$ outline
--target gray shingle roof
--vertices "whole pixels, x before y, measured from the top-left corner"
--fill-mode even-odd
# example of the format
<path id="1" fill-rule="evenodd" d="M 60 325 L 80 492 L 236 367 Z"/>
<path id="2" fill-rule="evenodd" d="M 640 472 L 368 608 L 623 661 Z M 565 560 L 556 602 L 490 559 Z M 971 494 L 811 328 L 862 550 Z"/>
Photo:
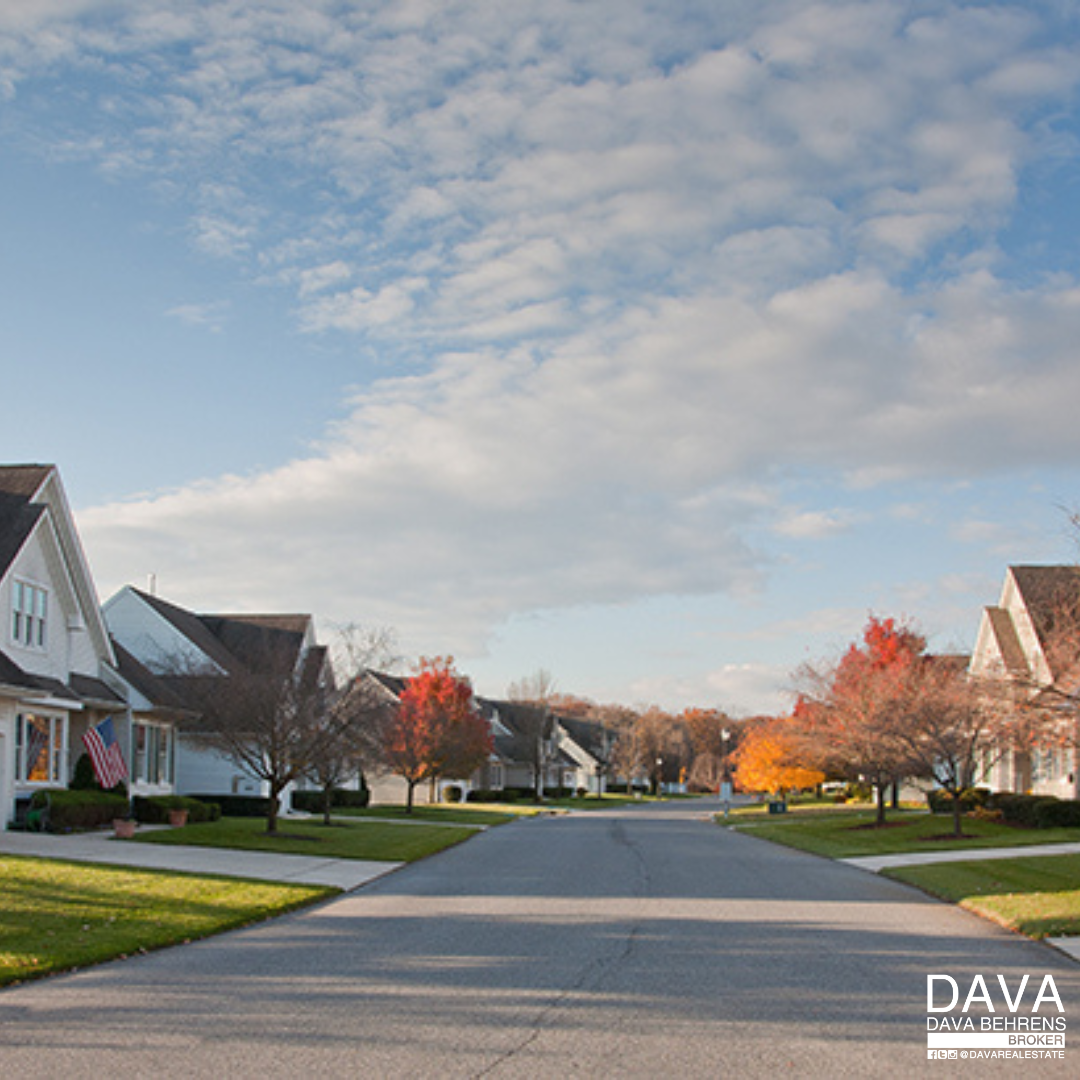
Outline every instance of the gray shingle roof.
<path id="1" fill-rule="evenodd" d="M 39 465 L 9 465 L 0 467 L 0 578 L 4 575 L 46 511 L 44 505 L 35 504 L 31 501 L 53 470 L 51 466 Z"/>

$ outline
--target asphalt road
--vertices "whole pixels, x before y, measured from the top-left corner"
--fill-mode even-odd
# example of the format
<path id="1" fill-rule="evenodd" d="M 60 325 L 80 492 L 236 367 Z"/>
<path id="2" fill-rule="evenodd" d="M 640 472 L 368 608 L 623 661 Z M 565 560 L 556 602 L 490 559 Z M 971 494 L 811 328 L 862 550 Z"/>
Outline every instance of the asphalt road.
<path id="1" fill-rule="evenodd" d="M 1052 973 L 1069 1025 L 1080 1024 L 1080 964 L 876 875 L 739 835 L 704 822 L 700 803 L 524 821 L 494 830 L 316 909 L 207 941 L 0 992 L 0 1075 L 7 1077 L 498 1077 L 1035 1076 L 1080 1076 L 1080 1045 L 1059 1061 L 927 1061 L 926 975 L 946 972 L 966 992 L 975 974 L 984 974 L 999 1015 L 1009 1015 L 995 983 L 1000 972 L 1013 993 L 1025 973 L 1032 977 L 1019 1015 L 1029 1015 L 1037 986 Z M 973 1004 L 974 1023 L 987 1007 Z M 1039 1014 L 1058 1015 L 1046 1002 Z"/>

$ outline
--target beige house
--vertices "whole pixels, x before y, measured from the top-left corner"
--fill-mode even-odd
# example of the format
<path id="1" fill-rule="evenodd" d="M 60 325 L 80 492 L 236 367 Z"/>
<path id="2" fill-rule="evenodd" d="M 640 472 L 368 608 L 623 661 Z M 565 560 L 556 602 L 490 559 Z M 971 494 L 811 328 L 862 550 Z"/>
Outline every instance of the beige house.
<path id="1" fill-rule="evenodd" d="M 1077 755 L 1080 675 L 1080 566 L 1013 566 L 1008 568 L 998 605 L 985 608 L 969 669 L 973 677 L 1009 681 L 1017 708 L 1032 710 L 1034 736 L 1026 746 L 999 747 L 986 755 L 978 782 L 996 790 L 1045 794 L 1074 799 L 1080 795 Z"/>

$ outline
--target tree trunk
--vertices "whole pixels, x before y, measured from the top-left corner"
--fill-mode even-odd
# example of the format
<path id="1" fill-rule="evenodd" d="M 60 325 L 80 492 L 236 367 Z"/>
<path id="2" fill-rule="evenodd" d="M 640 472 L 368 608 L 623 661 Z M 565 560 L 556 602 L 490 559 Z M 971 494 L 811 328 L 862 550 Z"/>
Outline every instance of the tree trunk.
<path id="1" fill-rule="evenodd" d="M 876 824 L 881 826 L 886 824 L 886 815 L 887 785 L 884 783 L 877 783 L 877 813 Z"/>
<path id="2" fill-rule="evenodd" d="M 962 837 L 962 808 L 961 795 L 960 791 L 953 792 L 953 813 L 954 837 Z"/>
<path id="3" fill-rule="evenodd" d="M 332 788 L 326 786 L 323 790 L 323 823 L 328 827 L 331 823 L 331 814 Z"/>
<path id="4" fill-rule="evenodd" d="M 412 814 L 414 802 L 414 790 L 417 782 L 414 780 L 407 780 L 407 793 L 406 814 Z"/>
<path id="5" fill-rule="evenodd" d="M 280 790 L 273 785 L 271 785 L 267 815 L 266 833 L 276 835 L 279 809 L 279 797 Z"/>

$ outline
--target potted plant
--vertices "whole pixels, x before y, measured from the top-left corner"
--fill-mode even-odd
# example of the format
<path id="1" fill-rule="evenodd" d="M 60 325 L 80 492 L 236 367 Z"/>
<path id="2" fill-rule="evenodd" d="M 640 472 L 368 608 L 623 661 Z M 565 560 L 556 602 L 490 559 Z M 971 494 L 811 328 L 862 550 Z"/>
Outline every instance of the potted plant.
<path id="1" fill-rule="evenodd" d="M 113 821 L 114 832 L 116 839 L 130 839 L 134 837 L 136 828 L 136 823 L 134 819 L 130 818 L 115 818 Z"/>
<path id="2" fill-rule="evenodd" d="M 176 828 L 183 827 L 187 824 L 189 811 L 186 807 L 173 807 L 168 810 L 169 823 L 171 827 Z"/>

